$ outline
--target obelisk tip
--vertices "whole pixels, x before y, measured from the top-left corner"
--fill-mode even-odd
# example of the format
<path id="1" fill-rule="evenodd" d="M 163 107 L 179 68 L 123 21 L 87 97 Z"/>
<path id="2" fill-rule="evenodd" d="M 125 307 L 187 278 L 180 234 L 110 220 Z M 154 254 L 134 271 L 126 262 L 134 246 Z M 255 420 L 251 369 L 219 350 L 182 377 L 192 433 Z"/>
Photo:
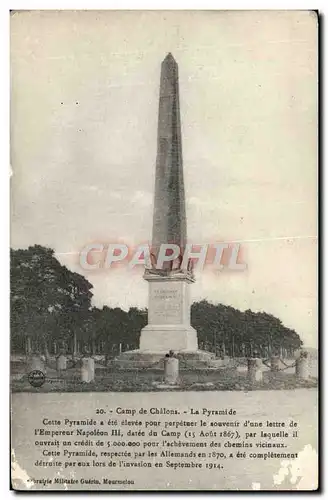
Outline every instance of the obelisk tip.
<path id="1" fill-rule="evenodd" d="M 163 62 L 172 62 L 176 64 L 176 62 L 171 52 L 169 52 L 166 56 Z"/>

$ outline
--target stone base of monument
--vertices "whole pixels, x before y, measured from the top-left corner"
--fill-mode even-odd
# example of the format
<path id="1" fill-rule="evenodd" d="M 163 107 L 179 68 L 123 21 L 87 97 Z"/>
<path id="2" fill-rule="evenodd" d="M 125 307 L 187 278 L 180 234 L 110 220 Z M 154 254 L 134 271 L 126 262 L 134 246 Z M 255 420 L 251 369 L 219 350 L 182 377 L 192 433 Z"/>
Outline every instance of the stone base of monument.
<path id="1" fill-rule="evenodd" d="M 110 366 L 119 370 L 134 370 L 138 369 L 145 370 L 145 369 L 164 370 L 164 365 L 165 355 L 169 351 L 149 351 L 135 350 L 133 351 L 127 351 L 122 353 L 109 363 L 112 365 Z M 179 351 L 174 351 L 175 356 L 179 359 L 179 367 L 180 371 L 194 369 L 218 369 L 214 353 L 198 350 L 193 351 L 181 350 Z"/>
<path id="2" fill-rule="evenodd" d="M 156 325 L 150 324 L 142 329 L 140 339 L 140 351 L 159 352 L 167 353 L 171 350 L 178 351 L 197 351 L 198 346 L 197 337 L 197 333 L 195 329 L 189 325 Z"/>
<path id="3" fill-rule="evenodd" d="M 111 361 L 111 367 L 122 370 L 151 369 L 164 371 L 164 363 L 165 355 L 172 351 L 179 360 L 179 371 L 194 369 L 218 369 L 219 367 L 214 353 L 198 350 L 197 332 L 190 324 L 190 308 L 189 285 L 195 281 L 191 272 L 184 270 L 176 270 L 171 272 L 160 274 L 156 271 L 145 271 L 144 279 L 149 282 L 149 296 L 148 323 L 140 332 L 140 350 L 124 352 Z"/>

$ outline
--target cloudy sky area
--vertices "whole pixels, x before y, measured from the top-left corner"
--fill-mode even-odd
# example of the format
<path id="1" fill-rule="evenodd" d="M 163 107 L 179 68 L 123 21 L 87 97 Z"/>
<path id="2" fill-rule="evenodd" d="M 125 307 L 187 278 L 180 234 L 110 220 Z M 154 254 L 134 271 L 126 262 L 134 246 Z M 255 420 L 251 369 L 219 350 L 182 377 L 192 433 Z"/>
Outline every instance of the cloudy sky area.
<path id="1" fill-rule="evenodd" d="M 243 309 L 263 310 L 279 317 L 285 325 L 296 329 L 307 345 L 317 345 L 317 226 L 316 222 L 317 170 L 317 74 L 316 61 L 317 25 L 315 16 L 305 12 L 56 12 L 20 12 L 12 16 L 11 27 L 12 117 L 11 154 L 12 170 L 12 214 L 11 243 L 13 248 L 25 248 L 36 243 L 54 248 L 61 263 L 85 275 L 94 285 L 94 305 L 147 306 L 147 283 L 142 280 L 142 269 L 131 273 L 125 269 L 85 272 L 79 266 L 78 253 L 87 243 L 120 241 L 134 245 L 150 240 L 155 166 L 160 63 L 170 50 L 179 64 L 184 166 L 189 240 L 194 243 L 242 241 L 247 272 L 203 272 L 191 288 L 194 301 L 204 298 Z"/>

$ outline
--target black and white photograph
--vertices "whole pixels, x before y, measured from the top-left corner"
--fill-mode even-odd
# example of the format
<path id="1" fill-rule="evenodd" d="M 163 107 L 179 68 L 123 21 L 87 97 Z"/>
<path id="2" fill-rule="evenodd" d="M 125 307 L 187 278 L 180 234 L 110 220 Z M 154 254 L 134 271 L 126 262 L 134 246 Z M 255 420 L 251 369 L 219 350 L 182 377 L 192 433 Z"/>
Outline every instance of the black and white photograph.
<path id="1" fill-rule="evenodd" d="M 312 491 L 318 488 L 318 134 L 318 12 L 307 10 L 197 10 L 14 10 L 10 12 L 10 221 L 10 369 L 12 456 L 11 485 L 14 490 L 111 490 Z"/>

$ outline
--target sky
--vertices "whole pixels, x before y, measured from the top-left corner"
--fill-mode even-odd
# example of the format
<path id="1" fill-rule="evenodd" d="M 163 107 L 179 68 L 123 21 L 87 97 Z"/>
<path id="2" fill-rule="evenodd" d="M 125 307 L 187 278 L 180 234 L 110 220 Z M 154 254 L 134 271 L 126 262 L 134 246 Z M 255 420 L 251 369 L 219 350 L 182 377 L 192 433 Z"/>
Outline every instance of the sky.
<path id="1" fill-rule="evenodd" d="M 298 11 L 26 11 L 12 14 L 11 22 L 11 246 L 18 249 L 38 244 L 53 248 L 61 263 L 85 276 L 93 285 L 93 302 L 95 306 L 146 307 L 148 300 L 148 285 L 142 278 L 142 268 L 131 272 L 123 265 L 113 269 L 86 271 L 79 265 L 79 251 L 90 242 L 122 242 L 133 246 L 150 241 L 156 155 L 160 65 L 167 53 L 172 52 L 179 66 L 180 98 L 188 238 L 194 244 L 222 242 L 240 242 L 247 270 L 214 272 L 208 269 L 198 273 L 196 283 L 191 286 L 192 299 L 227 304 L 242 310 L 265 311 L 279 317 L 286 326 L 295 329 L 307 346 L 317 346 L 317 22 L 314 14 Z"/>

